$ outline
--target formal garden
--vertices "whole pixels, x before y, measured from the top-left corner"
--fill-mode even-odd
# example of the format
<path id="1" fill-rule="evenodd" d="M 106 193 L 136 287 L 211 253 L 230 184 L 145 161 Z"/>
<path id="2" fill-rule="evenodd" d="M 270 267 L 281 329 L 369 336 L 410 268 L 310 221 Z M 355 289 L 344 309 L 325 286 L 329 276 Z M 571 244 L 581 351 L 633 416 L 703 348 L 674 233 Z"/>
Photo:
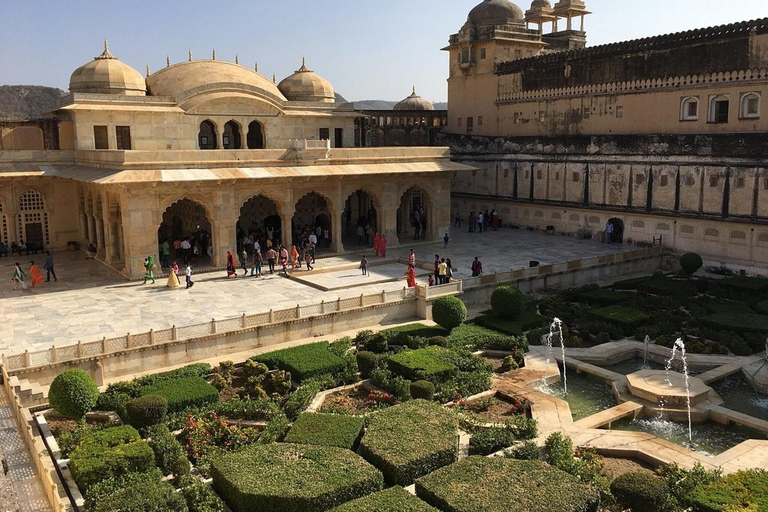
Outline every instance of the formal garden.
<path id="1" fill-rule="evenodd" d="M 645 336 L 652 327 L 659 340 L 681 334 L 699 341 L 701 352 L 756 353 L 758 326 L 767 324 L 768 286 L 740 277 L 711 282 L 695 278 L 655 275 L 605 288 L 589 287 L 551 294 L 538 301 L 509 286 L 495 290 L 489 311 L 470 324 L 464 304 L 457 297 L 441 297 L 434 302 L 433 316 L 437 325 L 411 324 L 378 332 L 361 331 L 354 337 L 275 350 L 240 362 L 225 362 L 213 367 L 204 363 L 112 384 L 101 393 L 88 373 L 72 369 L 57 376 L 49 391 L 50 410 L 43 413 L 61 452 L 54 454 L 67 466 L 89 512 L 178 512 L 261 511 L 279 512 L 362 511 L 525 512 L 654 511 L 703 511 L 768 510 L 768 474 L 754 470 L 725 476 L 698 466 L 689 471 L 671 464 L 653 471 L 639 466 L 618 476 L 605 472 L 605 460 L 592 448 L 574 446 L 570 438 L 558 432 L 541 439 L 528 399 L 495 392 L 493 381 L 523 367 L 530 342 L 540 344 L 544 326 L 556 314 L 567 322 L 567 346 L 583 346 L 630 336 Z M 732 318 L 746 319 L 747 330 Z"/>

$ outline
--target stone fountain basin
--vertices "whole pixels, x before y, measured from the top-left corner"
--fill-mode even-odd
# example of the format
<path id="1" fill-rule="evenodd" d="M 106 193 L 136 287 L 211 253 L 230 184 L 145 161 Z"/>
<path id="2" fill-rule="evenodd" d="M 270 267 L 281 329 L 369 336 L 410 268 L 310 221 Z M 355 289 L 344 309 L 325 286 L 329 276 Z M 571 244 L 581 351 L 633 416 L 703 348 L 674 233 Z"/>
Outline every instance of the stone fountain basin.
<path id="1" fill-rule="evenodd" d="M 687 398 L 685 382 L 685 375 L 672 371 L 668 372 L 661 370 L 642 370 L 626 376 L 629 391 L 632 395 L 645 401 L 671 408 L 684 408 L 687 404 Z M 713 390 L 700 379 L 695 377 L 689 377 L 690 403 L 692 407 L 708 400 Z"/>

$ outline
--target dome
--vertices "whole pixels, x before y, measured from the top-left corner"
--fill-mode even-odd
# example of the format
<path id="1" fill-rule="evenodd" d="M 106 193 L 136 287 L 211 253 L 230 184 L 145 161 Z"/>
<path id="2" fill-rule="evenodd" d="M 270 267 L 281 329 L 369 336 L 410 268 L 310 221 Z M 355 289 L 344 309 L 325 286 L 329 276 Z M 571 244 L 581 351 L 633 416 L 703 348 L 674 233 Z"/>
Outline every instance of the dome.
<path id="1" fill-rule="evenodd" d="M 316 102 L 331 103 L 335 102 L 335 93 L 332 85 L 328 81 L 307 68 L 303 58 L 301 68 L 291 75 L 280 82 L 278 88 L 287 99 L 291 101 Z"/>
<path id="2" fill-rule="evenodd" d="M 477 26 L 500 25 L 514 24 L 522 22 L 524 18 L 522 9 L 508 0 L 485 0 L 471 10 L 468 17 L 468 23 Z"/>
<path id="3" fill-rule="evenodd" d="M 71 74 L 69 89 L 73 93 L 114 94 L 116 95 L 145 96 L 147 88 L 144 77 L 136 70 L 121 61 L 109 52 L 108 45 L 105 40 L 104 52 L 92 61 L 80 67 Z"/>
<path id="4" fill-rule="evenodd" d="M 244 90 L 270 99 L 278 103 L 285 102 L 286 99 L 271 80 L 252 70 L 238 64 L 219 60 L 190 60 L 164 68 L 150 75 L 146 81 L 150 93 L 155 96 L 170 96 L 180 102 L 199 93 L 220 90 Z"/>
<path id="5" fill-rule="evenodd" d="M 552 9 L 552 6 L 549 0 L 534 0 L 531 5 L 531 9 L 544 9 L 542 10 Z"/>
<path id="6" fill-rule="evenodd" d="M 409 96 L 395 105 L 394 110 L 411 111 L 431 111 L 435 109 L 432 103 L 416 94 L 414 86 L 412 95 Z"/>

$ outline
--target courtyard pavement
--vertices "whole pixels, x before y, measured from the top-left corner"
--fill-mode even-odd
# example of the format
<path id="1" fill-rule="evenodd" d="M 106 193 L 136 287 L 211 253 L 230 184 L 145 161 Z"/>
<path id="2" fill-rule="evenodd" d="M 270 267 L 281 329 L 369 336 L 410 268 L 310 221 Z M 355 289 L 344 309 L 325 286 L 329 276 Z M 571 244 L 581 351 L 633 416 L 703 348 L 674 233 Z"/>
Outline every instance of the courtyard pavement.
<path id="1" fill-rule="evenodd" d="M 253 277 L 226 279 L 223 272 L 202 273 L 192 277 L 196 284 L 191 290 L 165 288 L 165 279 L 158 279 L 155 285 L 128 281 L 96 260 L 89 260 L 80 252 L 56 253 L 55 260 L 58 282 L 45 283 L 45 288 L 14 290 L 10 281 L 14 262 L 18 260 L 26 270 L 30 259 L 42 263 L 41 255 L 0 259 L 0 276 L 4 277 L 0 291 L 0 353 L 9 354 L 42 349 L 111 337 L 197 323 L 241 315 L 291 307 L 403 288 L 405 267 L 396 263 L 397 259 L 406 257 L 411 246 L 388 250 L 386 261 L 374 258 L 371 250 L 367 255 L 374 275 L 366 279 L 359 272 L 360 253 L 318 259 L 313 273 L 297 269 L 295 277 L 309 277 L 313 285 L 273 274 L 259 279 Z M 628 247 L 518 230 L 504 229 L 497 232 L 455 234 L 446 250 L 442 243 L 413 245 L 418 262 L 431 264 L 436 253 L 452 259 L 456 279 L 471 276 L 469 268 L 474 255 L 480 257 L 486 274 L 528 266 L 530 259 L 547 264 L 630 250 Z M 422 275 L 417 281 L 425 283 L 427 278 Z"/>

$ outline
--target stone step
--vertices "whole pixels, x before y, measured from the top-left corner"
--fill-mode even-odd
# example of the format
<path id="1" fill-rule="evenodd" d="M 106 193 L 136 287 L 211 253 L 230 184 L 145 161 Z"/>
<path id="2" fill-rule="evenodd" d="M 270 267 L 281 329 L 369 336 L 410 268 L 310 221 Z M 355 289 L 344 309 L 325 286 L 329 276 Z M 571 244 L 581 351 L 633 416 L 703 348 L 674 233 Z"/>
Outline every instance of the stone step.
<path id="1" fill-rule="evenodd" d="M 643 411 L 643 405 L 630 401 L 611 408 L 575 422 L 574 425 L 580 428 L 595 429 L 595 428 L 610 427 L 610 423 L 629 417 L 635 418 Z"/>

